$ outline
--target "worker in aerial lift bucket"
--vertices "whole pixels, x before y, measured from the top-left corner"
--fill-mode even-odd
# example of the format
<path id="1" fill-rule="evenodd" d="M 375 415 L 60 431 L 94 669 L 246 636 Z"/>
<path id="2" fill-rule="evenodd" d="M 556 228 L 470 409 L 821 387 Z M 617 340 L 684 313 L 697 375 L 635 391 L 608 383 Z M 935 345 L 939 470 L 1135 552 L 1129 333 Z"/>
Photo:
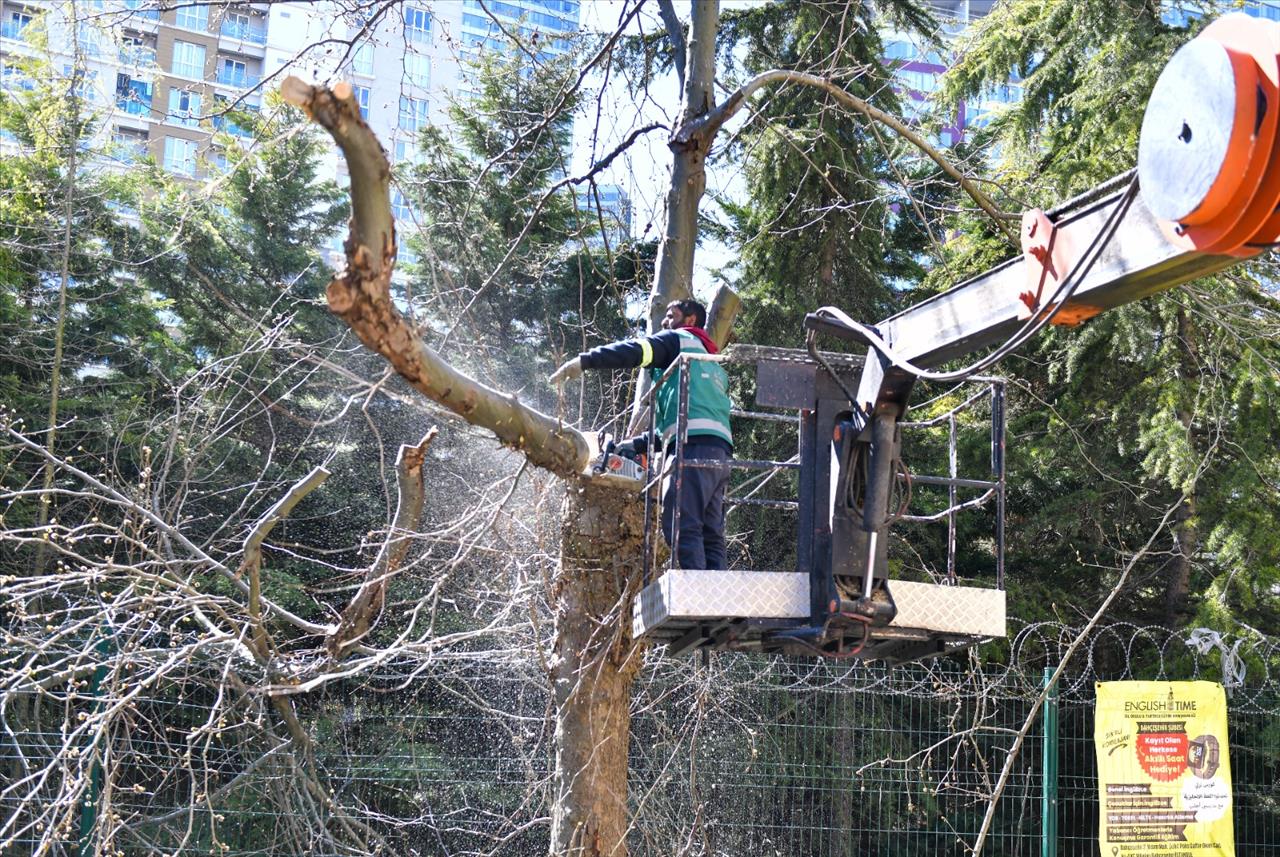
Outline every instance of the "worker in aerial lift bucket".
<path id="1" fill-rule="evenodd" d="M 724 534 L 724 497 L 729 478 L 732 443 L 727 374 L 718 363 L 695 359 L 688 364 L 690 373 L 687 438 L 682 455 L 686 461 L 718 462 L 719 467 L 685 466 L 682 474 L 680 495 L 677 502 L 675 471 L 670 458 L 664 481 L 661 518 L 663 533 L 668 545 L 672 545 L 675 510 L 679 506 L 678 564 L 685 569 L 726 569 L 726 546 Z M 565 362 L 549 379 L 555 385 L 578 377 L 586 369 L 647 368 L 655 384 L 680 353 L 717 354 L 719 349 L 705 331 L 706 308 L 695 300 L 682 300 L 669 303 L 658 334 L 597 347 Z M 679 372 L 673 372 L 657 391 L 655 423 L 659 437 L 655 449 L 674 436 L 678 414 Z M 649 446 L 647 437 L 643 436 L 626 441 L 644 454 Z"/>

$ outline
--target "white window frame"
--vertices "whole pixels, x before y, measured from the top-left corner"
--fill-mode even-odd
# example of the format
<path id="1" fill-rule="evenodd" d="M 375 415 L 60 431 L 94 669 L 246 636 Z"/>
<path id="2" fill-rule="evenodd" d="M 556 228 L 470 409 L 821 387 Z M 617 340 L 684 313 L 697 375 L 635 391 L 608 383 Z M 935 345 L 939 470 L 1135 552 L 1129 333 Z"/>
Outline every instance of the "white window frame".
<path id="1" fill-rule="evenodd" d="M 177 9 L 175 21 L 176 26 L 201 32 L 207 32 L 209 21 L 209 7 L 205 5 L 185 5 Z"/>
<path id="2" fill-rule="evenodd" d="M 207 52 L 204 45 L 175 40 L 170 68 L 170 72 L 174 75 L 203 80 L 205 72 L 205 64 L 207 60 Z M 198 56 L 198 63 L 194 61 Z"/>
<path id="3" fill-rule="evenodd" d="M 228 78 L 223 82 L 237 87 L 246 86 L 249 80 L 248 64 L 244 61 L 226 57 L 218 57 L 216 78 Z"/>
<path id="4" fill-rule="evenodd" d="M 430 58 L 424 55 L 406 51 L 404 55 L 404 70 L 405 80 L 412 85 L 423 88 L 430 88 L 431 68 Z"/>
<path id="5" fill-rule="evenodd" d="M 373 46 L 367 42 L 362 42 L 356 46 L 352 56 L 352 68 L 355 73 L 369 76 L 373 76 Z"/>
<path id="6" fill-rule="evenodd" d="M 405 6 L 403 10 L 404 33 L 407 40 L 419 42 L 429 42 L 431 34 L 431 14 L 429 10 L 411 6 Z"/>
<path id="7" fill-rule="evenodd" d="M 410 132 L 416 132 L 429 123 L 429 102 L 424 98 L 417 98 L 401 95 L 400 97 L 397 127 Z"/>
<path id="8" fill-rule="evenodd" d="M 354 95 L 360 110 L 361 117 L 367 121 L 369 117 L 369 110 L 371 93 L 370 88 L 365 86 L 356 85 L 352 87 Z"/>
<path id="9" fill-rule="evenodd" d="M 168 111 L 170 123 L 187 127 L 198 127 L 201 110 L 201 93 L 177 87 L 171 87 L 169 91 Z"/>
<path id="10" fill-rule="evenodd" d="M 163 160 L 165 169 L 178 174 L 194 177 L 198 144 L 196 140 L 165 136 Z"/>

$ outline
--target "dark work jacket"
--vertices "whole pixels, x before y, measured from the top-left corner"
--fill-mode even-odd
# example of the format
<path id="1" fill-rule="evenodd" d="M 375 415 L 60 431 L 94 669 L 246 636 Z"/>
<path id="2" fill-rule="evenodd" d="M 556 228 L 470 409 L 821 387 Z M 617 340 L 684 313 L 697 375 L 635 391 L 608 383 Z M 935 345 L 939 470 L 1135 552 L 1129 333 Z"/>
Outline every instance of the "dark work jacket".
<path id="1" fill-rule="evenodd" d="M 665 330 L 653 335 L 601 346 L 579 355 L 583 369 L 614 369 L 647 368 L 655 382 L 683 350 L 716 354 L 718 347 L 701 328 L 687 327 L 678 330 Z M 688 440 L 690 444 L 704 443 L 719 446 L 732 453 L 732 445 L 728 426 L 730 406 L 726 393 L 727 379 L 719 365 L 702 362 L 692 364 L 695 373 L 690 386 L 692 396 Z M 658 426 L 661 434 L 668 434 L 674 427 L 666 424 L 674 420 L 675 390 L 676 378 L 673 374 L 664 384 L 658 395 Z"/>

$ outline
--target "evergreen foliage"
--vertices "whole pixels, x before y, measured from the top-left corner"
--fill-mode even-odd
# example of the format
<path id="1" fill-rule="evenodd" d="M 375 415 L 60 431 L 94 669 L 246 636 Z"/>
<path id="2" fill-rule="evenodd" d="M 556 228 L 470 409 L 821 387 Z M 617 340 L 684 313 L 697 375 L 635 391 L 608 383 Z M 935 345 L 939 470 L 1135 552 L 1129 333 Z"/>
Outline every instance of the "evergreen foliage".
<path id="1" fill-rule="evenodd" d="M 588 239 L 598 235 L 597 217 L 585 203 L 579 211 L 574 192 L 589 201 L 584 186 L 566 182 L 572 130 L 580 96 L 571 87 L 576 72 L 572 53 L 535 63 L 521 52 L 480 55 L 470 76 L 476 88 L 473 99 L 449 109 L 453 126 L 449 134 L 433 125 L 419 134 L 417 164 L 401 164 L 399 186 L 411 201 L 416 227 L 406 238 L 419 263 L 412 267 L 415 295 L 426 306 L 428 323 L 445 331 L 460 330 L 458 348 L 484 341 L 502 343 L 508 352 L 497 360 L 507 371 L 544 366 L 566 350 L 576 351 L 586 338 L 608 341 L 626 334 L 625 301 L 637 292 L 653 248 L 625 246 L 608 255 Z M 520 371 L 517 384 L 534 380 Z"/>
<path id="2" fill-rule="evenodd" d="M 1007 367 L 1021 382 L 1011 419 L 1011 586 L 1021 618 L 1074 617 L 1098 604 L 1127 548 L 1144 541 L 1163 513 L 1184 492 L 1173 531 L 1143 566 L 1111 618 L 1229 628 L 1270 626 L 1276 617 L 1277 545 L 1264 522 L 1276 520 L 1277 426 L 1277 304 L 1273 291 L 1275 264 L 1264 258 L 1245 267 L 1106 314 L 1077 329 L 1055 329 Z M 945 80 L 944 96 L 954 101 L 1007 81 L 1011 71 L 1021 78 L 1024 98 L 995 120 L 988 136 L 998 154 L 998 176 L 1012 196 L 1047 205 L 1134 166 L 1145 100 L 1170 54 L 1198 31 L 1204 20 L 1160 3 L 1014 2 L 1001 4 L 967 34 L 957 63 Z M 950 248 L 957 259 L 976 262 L 990 254 L 970 218 L 952 225 L 963 238 Z"/>
<path id="3" fill-rule="evenodd" d="M 157 380 L 182 363 L 177 346 L 156 315 L 162 306 L 130 272 L 130 265 L 140 258 L 141 242 L 137 229 L 120 216 L 138 195 L 138 181 L 103 170 L 96 134 L 97 120 L 83 94 L 83 69 L 62 76 L 36 58 L 13 60 L 31 87 L 0 90 L 0 128 L 16 146 L 0 160 L 0 355 L 0 400 L 10 415 L 35 434 L 57 430 L 53 451 L 63 456 L 73 451 L 100 460 L 116 457 L 117 446 L 132 419 L 156 405 L 162 393 Z M 16 507 L 10 521 L 36 520 L 34 504 Z M 137 461 L 121 461 L 126 474 L 136 472 Z M 55 374 L 58 388 L 56 410 L 52 406 Z"/>

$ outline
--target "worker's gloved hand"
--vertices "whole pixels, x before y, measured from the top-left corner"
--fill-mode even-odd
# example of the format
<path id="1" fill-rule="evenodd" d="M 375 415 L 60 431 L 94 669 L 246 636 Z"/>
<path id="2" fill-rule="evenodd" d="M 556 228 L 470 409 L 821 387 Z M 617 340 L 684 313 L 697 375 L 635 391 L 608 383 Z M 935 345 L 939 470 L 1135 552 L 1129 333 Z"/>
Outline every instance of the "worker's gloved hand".
<path id="1" fill-rule="evenodd" d="M 622 442 L 617 445 L 617 449 L 618 453 L 626 457 L 638 460 L 640 457 L 648 454 L 648 439 L 647 435 L 640 435 Z"/>
<path id="2" fill-rule="evenodd" d="M 563 364 L 550 376 L 549 383 L 554 386 L 561 385 L 567 381 L 572 380 L 581 376 L 583 369 L 580 357 L 574 357 Z"/>

